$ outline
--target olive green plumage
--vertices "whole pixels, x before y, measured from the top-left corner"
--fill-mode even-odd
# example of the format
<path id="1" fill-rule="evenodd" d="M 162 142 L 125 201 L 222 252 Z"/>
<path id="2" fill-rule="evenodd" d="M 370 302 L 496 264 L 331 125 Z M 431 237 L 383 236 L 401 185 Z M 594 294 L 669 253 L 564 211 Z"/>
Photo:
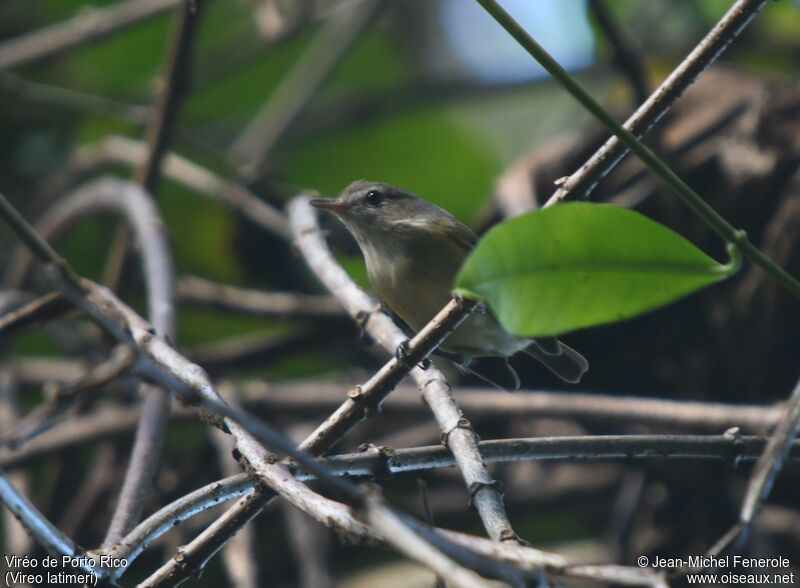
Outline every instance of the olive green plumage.
<path id="1" fill-rule="evenodd" d="M 314 199 L 312 205 L 333 212 L 354 236 L 364 256 L 370 281 L 382 302 L 414 331 L 418 331 L 449 301 L 456 276 L 465 258 L 477 242 L 476 234 L 444 209 L 392 185 L 361 180 L 351 184 L 335 199 Z M 577 383 L 589 365 L 579 353 L 553 338 L 539 342 L 506 333 L 489 312 L 482 307 L 465 320 L 442 344 L 441 349 L 458 363 L 460 367 L 506 389 L 515 389 L 520 385 L 516 373 L 507 363 L 506 359 L 521 350 L 536 358 L 565 381 Z M 491 365 L 494 373 L 490 374 L 483 367 Z M 492 362 L 487 358 L 500 358 Z"/>

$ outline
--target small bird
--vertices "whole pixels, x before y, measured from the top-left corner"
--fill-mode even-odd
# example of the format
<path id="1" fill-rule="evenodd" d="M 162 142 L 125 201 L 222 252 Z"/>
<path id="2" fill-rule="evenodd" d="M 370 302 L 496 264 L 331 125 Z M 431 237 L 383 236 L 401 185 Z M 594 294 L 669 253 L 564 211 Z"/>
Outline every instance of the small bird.
<path id="1" fill-rule="evenodd" d="M 450 299 L 456 276 L 464 260 L 478 241 L 475 233 L 445 210 L 400 188 L 384 183 L 360 180 L 351 184 L 335 199 L 318 198 L 310 200 L 313 206 L 334 213 L 355 238 L 365 259 L 369 279 L 382 303 L 415 333 L 423 328 Z M 567 383 L 577 383 L 588 368 L 588 363 L 582 355 L 554 337 L 533 340 L 512 335 L 505 331 L 486 307 L 481 304 L 442 344 L 436 354 L 454 362 L 460 370 L 471 373 L 503 389 L 511 391 L 518 389 L 520 384 L 518 375 L 507 359 L 520 351 L 534 357 Z"/>

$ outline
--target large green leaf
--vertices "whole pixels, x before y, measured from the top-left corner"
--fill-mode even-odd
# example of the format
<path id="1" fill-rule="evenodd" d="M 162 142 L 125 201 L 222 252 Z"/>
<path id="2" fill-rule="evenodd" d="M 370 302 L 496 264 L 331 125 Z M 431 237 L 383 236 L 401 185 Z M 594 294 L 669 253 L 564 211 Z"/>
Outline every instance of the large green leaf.
<path id="1" fill-rule="evenodd" d="M 506 330 L 517 335 L 530 337 L 555 334 L 629 318 L 666 304 L 703 287 L 723 279 L 735 270 L 735 264 L 721 265 L 678 234 L 634 211 L 607 205 L 583 203 L 570 203 L 535 212 L 510 220 L 495 227 L 483 238 L 465 262 L 456 280 L 456 292 L 463 296 L 486 300 Z"/>

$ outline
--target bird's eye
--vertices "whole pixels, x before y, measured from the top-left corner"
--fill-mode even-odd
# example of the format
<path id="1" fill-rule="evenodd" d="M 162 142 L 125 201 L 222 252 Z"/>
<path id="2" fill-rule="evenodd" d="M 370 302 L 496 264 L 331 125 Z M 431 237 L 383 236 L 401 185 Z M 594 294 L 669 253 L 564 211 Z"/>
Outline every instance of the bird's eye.
<path id="1" fill-rule="evenodd" d="M 365 199 L 366 202 L 369 206 L 374 207 L 380 206 L 383 200 L 382 195 L 378 191 L 372 190 L 366 194 Z"/>

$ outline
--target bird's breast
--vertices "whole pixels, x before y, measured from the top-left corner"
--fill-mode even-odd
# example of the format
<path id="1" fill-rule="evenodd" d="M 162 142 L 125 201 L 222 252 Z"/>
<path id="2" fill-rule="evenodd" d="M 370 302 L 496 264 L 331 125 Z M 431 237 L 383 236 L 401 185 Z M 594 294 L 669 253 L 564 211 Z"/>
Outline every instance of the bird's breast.
<path id="1" fill-rule="evenodd" d="M 406 243 L 380 252 L 364 248 L 365 259 L 369 278 L 380 299 L 387 306 L 415 331 L 421 329 L 450 299 L 455 276 L 462 260 L 441 250 L 413 246 Z"/>

